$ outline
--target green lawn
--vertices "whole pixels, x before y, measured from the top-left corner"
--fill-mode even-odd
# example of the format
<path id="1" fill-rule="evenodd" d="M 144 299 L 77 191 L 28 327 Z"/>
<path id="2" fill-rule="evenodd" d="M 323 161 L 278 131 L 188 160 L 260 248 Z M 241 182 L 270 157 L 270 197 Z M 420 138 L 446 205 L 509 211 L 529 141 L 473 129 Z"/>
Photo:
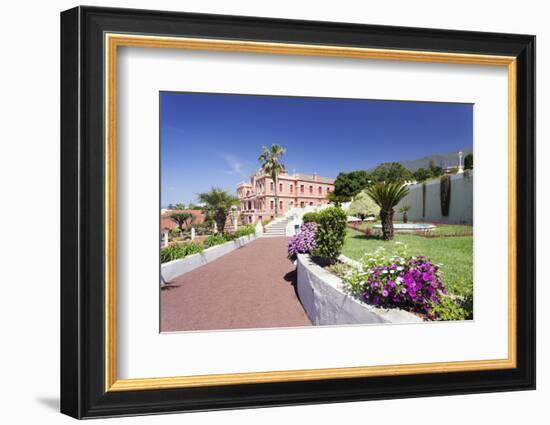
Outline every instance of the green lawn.
<path id="1" fill-rule="evenodd" d="M 395 242 L 399 241 L 406 244 L 410 255 L 423 255 L 430 258 L 437 264 L 441 264 L 441 269 L 444 281 L 450 293 L 458 295 L 465 295 L 472 292 L 473 286 L 473 236 L 434 237 L 428 238 L 411 234 L 401 234 L 396 231 L 394 241 L 386 241 L 373 237 L 369 238 L 363 233 L 348 229 L 343 251 L 343 255 L 359 261 L 364 253 L 373 251 L 380 247 L 384 247 L 388 253 L 392 254 L 395 249 Z M 464 234 L 464 226 L 445 225 L 446 233 L 456 230 L 457 234 Z"/>

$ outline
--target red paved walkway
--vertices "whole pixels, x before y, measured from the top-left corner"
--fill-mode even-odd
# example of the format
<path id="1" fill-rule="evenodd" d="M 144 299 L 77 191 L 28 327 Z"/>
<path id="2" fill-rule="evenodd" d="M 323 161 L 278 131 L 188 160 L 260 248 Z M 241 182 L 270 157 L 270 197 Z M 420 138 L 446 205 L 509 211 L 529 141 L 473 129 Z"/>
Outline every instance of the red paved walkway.
<path id="1" fill-rule="evenodd" d="M 235 329 L 273 327 L 306 326 L 311 324 L 296 295 L 293 283 L 295 276 L 294 266 L 286 257 L 287 237 L 264 237 L 256 240 L 210 263 L 189 272 L 170 282 L 170 288 L 161 290 L 161 331 L 177 331 L 219 329 Z"/>

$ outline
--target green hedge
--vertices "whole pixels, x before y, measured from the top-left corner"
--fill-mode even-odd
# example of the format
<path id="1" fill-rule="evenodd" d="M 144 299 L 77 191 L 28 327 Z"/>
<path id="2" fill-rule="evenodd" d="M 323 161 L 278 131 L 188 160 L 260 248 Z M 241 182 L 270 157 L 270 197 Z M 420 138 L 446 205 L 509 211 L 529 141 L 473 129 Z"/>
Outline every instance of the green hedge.
<path id="1" fill-rule="evenodd" d="M 345 212 L 340 207 L 329 207 L 317 213 L 317 219 L 316 248 L 314 254 L 323 258 L 332 263 L 336 262 L 342 251 L 346 234 L 347 216 Z"/>
<path id="2" fill-rule="evenodd" d="M 196 243 L 193 242 L 185 244 L 173 244 L 160 250 L 160 257 L 161 263 L 165 263 L 171 261 L 182 258 L 189 255 L 197 253 L 202 252 L 203 247 Z"/>
<path id="3" fill-rule="evenodd" d="M 312 212 L 308 212 L 303 215 L 303 223 L 315 222 L 316 224 L 318 221 L 318 214 L 320 213 Z"/>

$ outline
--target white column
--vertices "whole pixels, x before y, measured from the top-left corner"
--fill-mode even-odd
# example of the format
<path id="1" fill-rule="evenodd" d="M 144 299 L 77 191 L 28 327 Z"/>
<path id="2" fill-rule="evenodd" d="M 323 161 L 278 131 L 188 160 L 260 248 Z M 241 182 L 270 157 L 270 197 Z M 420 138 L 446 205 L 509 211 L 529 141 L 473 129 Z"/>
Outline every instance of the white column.
<path id="1" fill-rule="evenodd" d="M 460 150 L 459 154 L 458 169 L 457 174 L 463 173 L 464 172 L 463 161 L 463 154 Z"/>
<path id="2" fill-rule="evenodd" d="M 163 240 L 163 244 L 162 246 L 163 248 L 168 246 L 169 242 L 168 241 L 168 232 L 165 230 L 164 229 L 162 234 Z"/>
<path id="3" fill-rule="evenodd" d="M 193 226 L 191 229 L 191 240 L 194 241 L 196 236 L 195 228 Z"/>

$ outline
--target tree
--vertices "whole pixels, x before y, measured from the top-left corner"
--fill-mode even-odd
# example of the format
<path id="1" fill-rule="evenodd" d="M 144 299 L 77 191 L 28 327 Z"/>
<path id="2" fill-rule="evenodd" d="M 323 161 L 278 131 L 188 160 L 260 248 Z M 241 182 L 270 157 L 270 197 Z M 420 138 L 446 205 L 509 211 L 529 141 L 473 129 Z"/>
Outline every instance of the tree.
<path id="1" fill-rule="evenodd" d="M 272 178 L 274 185 L 275 209 L 275 216 L 278 216 L 278 175 L 285 170 L 285 166 L 281 163 L 280 159 L 286 150 L 277 144 L 272 144 L 270 148 L 264 146 L 262 147 L 263 151 L 257 160 L 261 163 L 261 167 L 264 173 Z"/>
<path id="2" fill-rule="evenodd" d="M 431 178 L 432 176 L 429 169 L 422 168 L 418 168 L 413 174 L 414 179 L 418 182 L 422 182 L 427 180 Z"/>
<path id="3" fill-rule="evenodd" d="M 349 200 L 349 198 L 341 195 L 338 195 L 334 192 L 329 192 L 329 193 L 326 198 L 329 202 L 337 207 L 340 207 L 342 203 L 350 201 Z"/>
<path id="4" fill-rule="evenodd" d="M 172 210 L 174 209 L 174 205 L 170 203 L 170 205 L 169 203 L 167 209 Z"/>
<path id="5" fill-rule="evenodd" d="M 408 222 L 408 211 L 410 211 L 412 207 L 409 205 L 403 205 L 399 210 L 399 212 L 403 214 L 403 222 L 406 223 Z"/>
<path id="6" fill-rule="evenodd" d="M 212 187 L 210 191 L 197 194 L 197 198 L 201 202 L 205 204 L 204 209 L 207 213 L 207 217 L 212 218 L 216 223 L 218 231 L 222 233 L 224 232 L 225 225 L 227 218 L 232 206 L 238 204 L 239 200 L 221 188 Z"/>
<path id="7" fill-rule="evenodd" d="M 467 154 L 464 159 L 464 169 L 473 169 L 473 159 L 474 161 L 473 154 L 471 153 L 469 154 Z"/>
<path id="8" fill-rule="evenodd" d="M 372 179 L 371 175 L 366 171 L 362 170 L 359 170 L 348 173 L 339 173 L 334 183 L 335 187 L 333 192 L 338 196 L 344 198 L 348 201 L 355 197 L 358 193 L 367 187 L 370 183 Z"/>
<path id="9" fill-rule="evenodd" d="M 169 218 L 176 223 L 181 230 L 188 227 L 188 225 L 194 222 L 195 218 L 193 214 L 189 212 L 176 212 L 178 213 L 173 213 L 169 215 Z"/>
<path id="10" fill-rule="evenodd" d="M 181 203 L 176 203 L 174 207 L 174 209 L 178 210 L 182 210 L 186 209 L 185 204 Z"/>
<path id="11" fill-rule="evenodd" d="M 374 185 L 366 189 L 367 193 L 380 208 L 380 214 L 383 237 L 384 240 L 392 240 L 394 233 L 393 221 L 394 207 L 409 193 L 409 189 L 400 182 L 379 182 Z"/>
<path id="12" fill-rule="evenodd" d="M 438 177 L 444 174 L 443 168 L 439 166 L 435 166 L 434 161 L 432 160 L 430 160 L 429 164 L 429 168 L 430 178 L 433 178 Z"/>
<path id="13" fill-rule="evenodd" d="M 389 162 L 387 163 L 383 163 L 377 166 L 372 173 L 372 177 L 374 181 L 381 182 L 403 182 L 412 179 L 412 173 L 401 164 L 396 162 Z"/>
<path id="14" fill-rule="evenodd" d="M 362 222 L 366 218 L 370 216 L 375 216 L 379 213 L 379 209 L 376 204 L 369 196 L 365 191 L 360 191 L 357 195 L 352 202 L 347 212 L 348 215 L 354 216 L 360 218 Z"/>

